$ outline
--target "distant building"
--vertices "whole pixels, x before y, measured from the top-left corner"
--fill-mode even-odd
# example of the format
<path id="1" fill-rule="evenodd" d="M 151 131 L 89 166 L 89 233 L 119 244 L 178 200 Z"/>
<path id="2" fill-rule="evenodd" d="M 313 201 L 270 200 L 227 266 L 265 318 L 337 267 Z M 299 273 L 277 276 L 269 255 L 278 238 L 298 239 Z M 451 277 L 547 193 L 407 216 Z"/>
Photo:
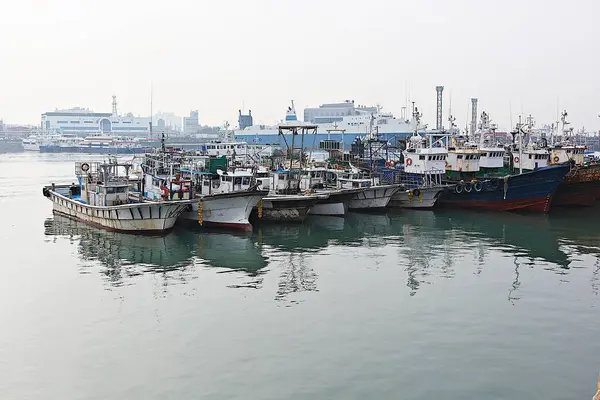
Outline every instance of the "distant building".
<path id="1" fill-rule="evenodd" d="M 172 112 L 164 112 L 160 111 L 153 114 L 153 124 L 158 127 L 158 120 L 162 118 L 165 122 L 165 127 L 172 129 L 174 131 L 178 131 L 182 130 L 182 117 L 176 115 Z"/>
<path id="2" fill-rule="evenodd" d="M 239 129 L 242 130 L 246 128 L 246 127 L 253 126 L 253 118 L 251 114 L 251 110 L 248 111 L 248 115 L 243 115 L 241 110 L 239 110 L 239 114 L 238 119 Z"/>
<path id="3" fill-rule="evenodd" d="M 347 100 L 341 103 L 332 103 L 320 105 L 319 107 L 313 108 L 304 108 L 304 121 L 307 122 L 316 124 L 325 123 L 330 123 L 342 121 L 344 116 L 348 116 L 364 114 L 373 114 L 378 112 L 377 107 L 355 106 L 354 100 Z"/>
<path id="4" fill-rule="evenodd" d="M 137 117 L 130 113 L 120 116 L 116 114 L 116 97 L 113 95 L 113 112 L 99 113 L 93 111 L 89 109 L 77 107 L 69 109 L 57 110 L 41 114 L 41 129 L 48 131 L 56 131 L 68 133 L 85 134 L 97 133 L 127 135 L 144 134 L 149 133 L 150 117 Z"/>
<path id="5" fill-rule="evenodd" d="M 161 118 L 162 119 L 158 119 L 157 124 L 157 128 L 163 130 L 161 129 L 165 129 L 166 125 L 165 120 Z"/>
<path id="6" fill-rule="evenodd" d="M 183 134 L 190 135 L 197 134 L 200 128 L 199 123 L 198 110 L 192 110 L 189 117 L 183 117 Z"/>

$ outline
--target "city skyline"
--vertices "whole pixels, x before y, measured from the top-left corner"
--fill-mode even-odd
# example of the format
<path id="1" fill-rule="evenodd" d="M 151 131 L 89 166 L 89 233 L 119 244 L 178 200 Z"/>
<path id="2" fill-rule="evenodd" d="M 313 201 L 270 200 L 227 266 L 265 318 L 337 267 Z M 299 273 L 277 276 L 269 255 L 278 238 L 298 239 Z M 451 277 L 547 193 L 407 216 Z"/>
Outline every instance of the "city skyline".
<path id="1" fill-rule="evenodd" d="M 399 115 L 409 99 L 416 102 L 430 128 L 435 126 L 435 86 L 444 85 L 444 122 L 446 126 L 450 106 L 460 128 L 470 121 L 470 98 L 479 98 L 479 112 L 486 110 L 503 131 L 511 129 L 520 114 L 532 114 L 539 125 L 552 123 L 565 108 L 573 127 L 596 131 L 600 128 L 599 78 L 600 59 L 595 52 L 600 30 L 593 18 L 600 10 L 600 3 L 588 0 L 574 0 L 567 5 L 557 1 L 458 1 L 388 2 L 373 0 L 368 7 L 359 1 L 286 1 L 260 0 L 250 3 L 232 0 L 217 2 L 177 0 L 168 3 L 108 0 L 99 5 L 67 0 L 26 0 L 0 5 L 0 11 L 7 19 L 0 27 L 0 37 L 12 39 L 0 41 L 0 53 L 6 61 L 0 69 L 0 117 L 7 123 L 38 124 L 42 113 L 58 108 L 85 107 L 99 111 L 110 110 L 110 97 L 117 94 L 120 111 L 149 116 L 151 84 L 154 110 L 169 110 L 184 117 L 197 108 L 202 125 L 221 125 L 226 121 L 236 126 L 238 109 L 252 110 L 257 123 L 270 124 L 282 119 L 291 99 L 295 100 L 300 116 L 303 108 L 350 99 L 365 105 L 381 104 L 384 110 Z"/>

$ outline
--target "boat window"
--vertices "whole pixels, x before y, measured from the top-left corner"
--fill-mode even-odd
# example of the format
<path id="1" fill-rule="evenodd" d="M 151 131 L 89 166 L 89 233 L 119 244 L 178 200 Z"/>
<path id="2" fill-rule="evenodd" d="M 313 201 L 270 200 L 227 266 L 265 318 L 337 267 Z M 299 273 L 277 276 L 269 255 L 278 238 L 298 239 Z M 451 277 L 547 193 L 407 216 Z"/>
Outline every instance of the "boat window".
<path id="1" fill-rule="evenodd" d="M 279 174 L 279 179 L 281 180 L 285 180 L 286 178 L 285 174 Z"/>
<path id="2" fill-rule="evenodd" d="M 227 176 L 226 179 L 227 182 L 232 182 L 232 177 L 231 176 Z"/>
<path id="3" fill-rule="evenodd" d="M 532 154 L 529 154 L 529 159 L 532 159 Z"/>
<path id="4" fill-rule="evenodd" d="M 241 185 L 242 183 L 242 177 L 235 177 L 234 180 L 234 185 Z"/>
<path id="5" fill-rule="evenodd" d="M 419 160 L 425 160 L 425 156 L 424 155 L 420 155 L 419 158 Z"/>
<path id="6" fill-rule="evenodd" d="M 204 187 L 205 186 L 210 186 L 210 181 L 206 180 L 203 182 Z"/>
<path id="7" fill-rule="evenodd" d="M 246 186 L 250 184 L 250 177 L 243 177 L 243 179 L 242 184 Z"/>
<path id="8" fill-rule="evenodd" d="M 488 153 L 482 153 L 481 156 L 483 157 L 487 157 L 488 155 Z M 490 153 L 490 155 L 491 157 L 493 153 Z"/>
<path id="9" fill-rule="evenodd" d="M 463 157 L 463 155 L 457 155 L 457 159 L 462 159 Z"/>

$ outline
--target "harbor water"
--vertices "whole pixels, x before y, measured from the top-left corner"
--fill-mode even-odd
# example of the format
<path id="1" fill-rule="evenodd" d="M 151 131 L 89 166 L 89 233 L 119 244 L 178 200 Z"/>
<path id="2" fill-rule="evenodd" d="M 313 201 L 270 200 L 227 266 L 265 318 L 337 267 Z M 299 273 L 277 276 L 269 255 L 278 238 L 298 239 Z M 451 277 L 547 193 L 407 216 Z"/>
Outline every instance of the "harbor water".
<path id="1" fill-rule="evenodd" d="M 142 236 L 105 231 L 51 214 L 52 205 L 42 194 L 43 184 L 74 182 L 74 161 L 102 160 L 101 156 L 28 153 L 0 154 L 0 241 L 2 251 L 0 293 L 0 397 L 8 399 L 420 399 L 590 399 L 595 392 L 600 366 L 600 207 L 559 211 L 547 216 L 453 211 L 393 211 L 375 214 L 350 213 L 346 218 L 309 217 L 303 224 L 263 225 L 244 235 L 179 227 L 165 236 Z"/>

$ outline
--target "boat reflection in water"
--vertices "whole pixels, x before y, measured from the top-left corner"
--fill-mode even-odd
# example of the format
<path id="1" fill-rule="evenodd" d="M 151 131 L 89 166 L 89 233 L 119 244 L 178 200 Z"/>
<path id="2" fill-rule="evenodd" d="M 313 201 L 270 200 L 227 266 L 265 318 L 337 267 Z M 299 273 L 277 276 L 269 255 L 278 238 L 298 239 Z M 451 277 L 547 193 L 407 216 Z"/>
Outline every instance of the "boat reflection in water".
<path id="1" fill-rule="evenodd" d="M 168 273 L 177 274 L 177 281 L 186 280 L 186 273 L 192 274 L 195 267 L 213 267 L 243 272 L 252 277 L 258 276 L 268 263 L 250 235 L 239 235 L 191 230 L 177 227 L 169 234 L 162 236 L 135 235 L 101 230 L 67 218 L 55 215 L 45 221 L 45 234 L 72 238 L 70 240 L 78 240 L 78 251 L 83 261 L 99 261 L 107 268 L 103 271 L 111 285 L 120 285 L 128 278 L 145 272 L 154 273 Z"/>
<path id="2" fill-rule="evenodd" d="M 406 275 L 406 285 L 413 296 L 423 284 L 455 277 L 459 272 L 481 274 L 488 265 L 510 269 L 513 278 L 507 284 L 511 301 L 518 298 L 521 277 L 518 270 L 523 266 L 538 268 L 563 276 L 569 274 L 571 266 L 579 266 L 588 254 L 600 258 L 600 240 L 592 232 L 600 214 L 599 208 L 590 210 L 593 215 L 586 220 L 571 218 L 569 214 L 541 215 L 524 215 L 508 213 L 488 213 L 453 210 L 405 210 L 383 214 L 348 213 L 345 218 L 309 216 L 303 224 L 266 224 L 255 227 L 253 232 L 243 236 L 178 228 L 163 237 L 127 235 L 101 230 L 58 216 L 46 220 L 46 234 L 68 237 L 77 242 L 82 260 L 99 260 L 106 268 L 104 273 L 112 285 L 118 285 L 131 276 L 146 272 L 166 274 L 177 270 L 177 283 L 194 274 L 197 267 L 216 267 L 224 270 L 217 272 L 241 271 L 250 281 L 233 287 L 262 287 L 265 274 L 277 274 L 276 300 L 287 299 L 291 293 L 316 291 L 318 287 L 319 269 L 327 266 L 340 267 L 339 263 L 348 254 L 368 260 L 381 256 L 386 268 L 401 268 Z M 353 271 L 338 270 L 337 280 L 350 279 Z M 598 263 L 592 284 L 597 289 L 600 267 Z"/>

